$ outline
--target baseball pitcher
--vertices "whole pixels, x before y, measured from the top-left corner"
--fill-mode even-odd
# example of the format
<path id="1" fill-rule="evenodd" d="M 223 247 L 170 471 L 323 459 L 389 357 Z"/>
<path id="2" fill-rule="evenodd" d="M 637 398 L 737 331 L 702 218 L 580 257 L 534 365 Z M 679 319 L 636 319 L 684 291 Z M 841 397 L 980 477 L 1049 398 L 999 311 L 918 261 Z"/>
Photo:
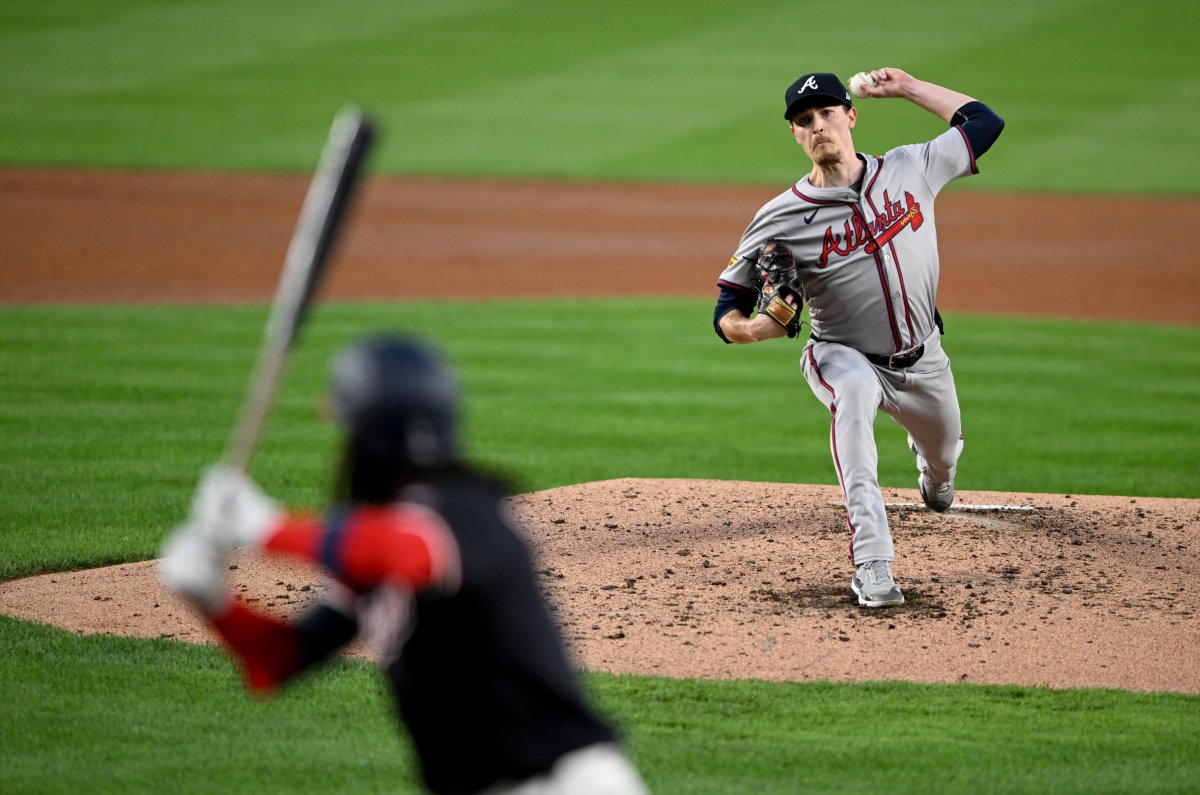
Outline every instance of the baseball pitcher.
<path id="1" fill-rule="evenodd" d="M 801 359 L 801 370 L 815 396 L 830 410 L 832 459 L 845 497 L 853 573 L 850 586 L 863 607 L 899 606 L 905 599 L 891 572 L 894 550 L 878 480 L 873 422 L 880 408 L 905 427 L 919 473 L 918 486 L 926 507 L 941 513 L 953 504 L 955 471 L 963 440 L 959 407 L 949 360 L 941 345 L 943 325 L 935 304 L 940 269 L 934 199 L 949 181 L 977 172 L 977 161 L 999 137 L 1005 123 L 990 108 L 973 98 L 889 67 L 858 75 L 851 83 L 860 97 L 903 98 L 945 120 L 951 128 L 928 142 L 901 146 L 878 156 L 857 153 L 852 139 L 858 112 L 841 80 L 831 73 L 804 74 L 785 91 L 786 115 L 791 134 L 813 164 L 810 173 L 759 209 L 718 281 L 720 289 L 713 325 L 724 342 L 743 344 L 786 336 L 799 337 L 802 305 L 808 303 L 811 328 Z"/>

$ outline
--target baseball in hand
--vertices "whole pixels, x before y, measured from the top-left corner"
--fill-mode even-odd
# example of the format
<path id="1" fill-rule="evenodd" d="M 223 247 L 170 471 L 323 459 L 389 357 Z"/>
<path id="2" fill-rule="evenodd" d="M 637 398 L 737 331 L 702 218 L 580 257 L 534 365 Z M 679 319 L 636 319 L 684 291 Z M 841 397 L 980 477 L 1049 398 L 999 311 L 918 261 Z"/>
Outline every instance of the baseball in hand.
<path id="1" fill-rule="evenodd" d="M 864 86 L 875 86 L 876 84 L 872 76 L 866 72 L 859 72 L 850 78 L 849 83 L 849 90 L 856 98 L 865 98 L 868 96 L 864 91 Z"/>

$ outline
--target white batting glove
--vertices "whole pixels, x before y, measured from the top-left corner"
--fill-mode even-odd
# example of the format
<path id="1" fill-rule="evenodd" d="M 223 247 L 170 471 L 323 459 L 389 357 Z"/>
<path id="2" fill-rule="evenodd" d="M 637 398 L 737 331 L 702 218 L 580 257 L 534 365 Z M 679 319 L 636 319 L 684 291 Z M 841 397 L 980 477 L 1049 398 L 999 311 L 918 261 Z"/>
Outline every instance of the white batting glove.
<path id="1" fill-rule="evenodd" d="M 259 546 L 265 537 L 282 519 L 283 513 L 274 501 L 267 497 L 243 471 L 226 465 L 218 465 L 209 469 L 199 484 L 193 500 L 191 516 L 203 532 L 209 534 L 213 541 L 224 549 L 248 545 Z"/>
<path id="2" fill-rule="evenodd" d="M 228 600 L 224 585 L 225 555 L 223 550 L 193 522 L 177 528 L 168 539 L 161 552 L 157 570 L 161 580 L 170 592 L 187 600 L 209 616 L 218 615 L 224 608 Z"/>

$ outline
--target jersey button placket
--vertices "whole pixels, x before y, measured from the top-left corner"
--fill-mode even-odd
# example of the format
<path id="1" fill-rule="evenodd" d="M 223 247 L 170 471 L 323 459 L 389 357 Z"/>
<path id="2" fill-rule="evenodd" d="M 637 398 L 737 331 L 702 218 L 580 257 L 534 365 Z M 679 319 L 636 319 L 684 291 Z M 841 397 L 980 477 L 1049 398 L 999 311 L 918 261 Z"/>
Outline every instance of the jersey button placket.
<path id="1" fill-rule="evenodd" d="M 853 204 L 849 205 L 853 214 L 857 215 L 866 228 L 867 239 L 875 246 L 874 258 L 880 274 L 884 297 L 888 304 L 889 323 L 895 343 L 899 347 L 903 347 L 903 333 L 899 327 L 895 313 L 896 301 L 900 294 L 894 286 L 896 282 L 889 250 L 878 245 L 870 224 L 867 223 L 868 213 L 879 222 L 878 214 L 869 205 L 864 191 Z"/>
<path id="2" fill-rule="evenodd" d="M 889 284 L 897 285 L 899 281 L 895 272 L 895 268 L 891 254 L 885 248 L 884 258 L 887 268 Z M 901 292 L 898 287 L 894 287 L 893 292 L 893 296 L 896 300 L 901 298 Z"/>
<path id="3" fill-rule="evenodd" d="M 900 307 L 904 305 L 902 292 L 899 287 L 900 281 L 898 272 L 890 252 L 888 248 L 883 248 L 884 256 L 883 257 L 889 285 L 892 289 L 893 306 Z M 903 341 L 905 335 L 905 331 L 901 323 L 898 329 L 902 342 L 901 347 L 910 347 L 916 344 L 914 339 L 906 346 Z"/>

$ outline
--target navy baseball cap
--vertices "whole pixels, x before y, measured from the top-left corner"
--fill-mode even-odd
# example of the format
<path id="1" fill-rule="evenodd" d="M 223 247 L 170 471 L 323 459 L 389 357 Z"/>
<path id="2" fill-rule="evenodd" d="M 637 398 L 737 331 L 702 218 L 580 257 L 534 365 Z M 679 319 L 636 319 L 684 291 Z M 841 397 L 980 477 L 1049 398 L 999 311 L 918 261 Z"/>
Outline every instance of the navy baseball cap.
<path id="1" fill-rule="evenodd" d="M 785 96 L 786 109 L 785 119 L 790 121 L 797 112 L 808 107 L 817 106 L 824 107 L 835 104 L 841 104 L 848 108 L 852 107 L 851 95 L 836 75 L 831 73 L 810 73 L 799 77 L 787 90 Z"/>

